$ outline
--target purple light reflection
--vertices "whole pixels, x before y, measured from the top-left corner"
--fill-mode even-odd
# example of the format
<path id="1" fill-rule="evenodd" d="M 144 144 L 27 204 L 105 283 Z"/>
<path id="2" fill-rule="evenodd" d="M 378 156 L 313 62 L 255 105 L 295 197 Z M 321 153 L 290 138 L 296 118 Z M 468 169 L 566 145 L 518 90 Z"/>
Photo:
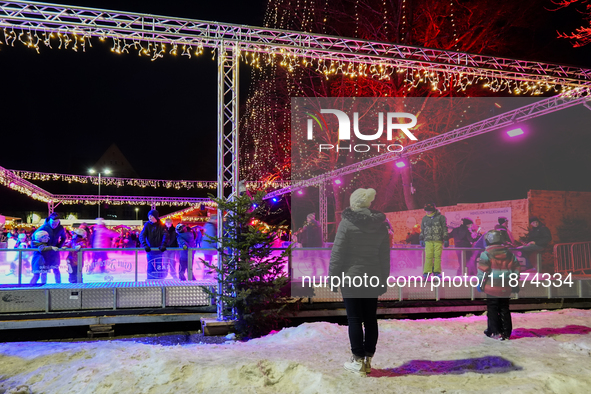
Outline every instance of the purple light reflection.
<path id="1" fill-rule="evenodd" d="M 408 375 L 436 375 L 461 374 L 470 372 L 483 374 L 500 373 L 506 373 L 512 371 L 521 370 L 521 367 L 516 366 L 510 361 L 501 357 L 495 356 L 484 356 L 486 357 L 456 360 L 443 360 L 439 361 L 423 360 L 411 360 L 399 367 L 390 369 L 373 369 L 369 376 L 374 377 L 392 377 Z"/>

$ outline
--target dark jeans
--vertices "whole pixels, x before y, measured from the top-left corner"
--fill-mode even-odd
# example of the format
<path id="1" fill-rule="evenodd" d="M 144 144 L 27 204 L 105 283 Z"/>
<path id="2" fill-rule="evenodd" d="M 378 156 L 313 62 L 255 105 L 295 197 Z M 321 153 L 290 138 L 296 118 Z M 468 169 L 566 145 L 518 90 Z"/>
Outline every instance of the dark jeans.
<path id="1" fill-rule="evenodd" d="M 179 265 L 178 276 L 181 281 L 185 281 L 187 280 L 186 275 L 188 267 L 188 251 L 182 251 L 180 252 L 179 261 Z"/>
<path id="2" fill-rule="evenodd" d="M 40 278 L 41 280 L 41 284 L 46 284 L 47 280 L 47 273 L 38 273 L 34 274 L 30 282 L 30 284 L 36 284 Z M 61 283 L 61 275 L 59 271 L 59 269 L 54 269 L 52 270 L 55 276 L 55 283 Z"/>
<path id="3" fill-rule="evenodd" d="M 501 298 L 487 295 L 487 320 L 488 326 L 487 331 L 489 336 L 499 334 L 506 338 L 510 337 L 512 330 L 512 321 L 509 306 L 509 298 Z"/>
<path id="4" fill-rule="evenodd" d="M 77 283 L 77 277 L 78 267 L 77 262 L 68 261 L 68 265 L 69 269 L 68 271 L 69 273 L 69 278 L 68 276 L 69 282 L 70 283 Z"/>
<path id="5" fill-rule="evenodd" d="M 358 357 L 373 356 L 375 352 L 378 339 L 377 304 L 377 298 L 343 298 L 346 310 L 348 322 L 348 330 L 352 353 Z"/>

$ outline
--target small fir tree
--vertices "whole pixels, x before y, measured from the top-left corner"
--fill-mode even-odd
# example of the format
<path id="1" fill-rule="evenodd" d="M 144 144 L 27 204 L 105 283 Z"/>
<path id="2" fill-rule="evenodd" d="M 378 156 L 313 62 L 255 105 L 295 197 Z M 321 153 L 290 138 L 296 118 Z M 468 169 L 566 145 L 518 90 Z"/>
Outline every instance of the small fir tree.
<path id="1" fill-rule="evenodd" d="M 269 212 L 269 205 L 263 200 L 264 192 L 258 192 L 254 197 L 244 194 L 232 200 L 211 198 L 217 203 L 218 210 L 224 212 L 223 237 L 216 240 L 221 246 L 219 250 L 222 263 L 221 269 L 215 264 L 202 260 L 205 266 L 221 278 L 222 288 L 221 294 L 215 289 L 203 288 L 213 298 L 221 297 L 225 307 L 223 311 L 224 318 L 235 320 L 235 328 L 238 338 L 243 339 L 253 338 L 268 334 L 272 330 L 277 329 L 286 322 L 285 311 L 286 304 L 282 297 L 281 291 L 288 283 L 288 277 L 285 270 L 290 248 L 280 253 L 272 250 L 278 227 L 265 225 L 259 220 Z"/>

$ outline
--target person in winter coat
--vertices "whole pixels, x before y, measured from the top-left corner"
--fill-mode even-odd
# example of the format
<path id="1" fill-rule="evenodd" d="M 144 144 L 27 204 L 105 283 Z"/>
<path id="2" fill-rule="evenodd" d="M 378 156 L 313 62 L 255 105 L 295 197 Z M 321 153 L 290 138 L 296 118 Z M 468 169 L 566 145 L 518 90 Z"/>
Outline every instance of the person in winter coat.
<path id="1" fill-rule="evenodd" d="M 174 228 L 172 219 L 168 218 L 165 221 L 165 226 L 168 233 L 168 243 L 167 247 L 171 248 L 175 248 L 179 247 L 179 245 L 177 241 L 177 233 L 175 227 Z"/>
<path id="2" fill-rule="evenodd" d="M 421 232 L 420 236 L 421 246 L 425 246 L 425 262 L 423 272 L 423 276 L 426 280 L 431 273 L 435 276 L 440 276 L 441 272 L 441 258 L 444 244 L 448 247 L 448 235 L 446 219 L 437 209 L 434 203 L 428 203 L 423 207 L 426 213 L 421 222 Z"/>
<path id="3" fill-rule="evenodd" d="M 501 231 L 490 230 L 484 237 L 488 246 L 481 255 L 478 264 L 478 290 L 487 294 L 487 328 L 484 332 L 487 336 L 495 339 L 508 340 L 512 331 L 512 322 L 509 307 L 509 298 L 512 292 L 517 293 L 520 289 L 518 280 L 520 269 L 519 262 L 503 243 L 503 235 Z"/>
<path id="4" fill-rule="evenodd" d="M 159 214 L 157 210 L 150 210 L 148 213 L 148 222 L 145 223 L 141 233 L 140 234 L 140 241 L 141 245 L 145 250 L 147 254 L 147 279 L 164 279 L 168 274 L 168 268 L 166 263 L 163 258 L 163 254 L 166 250 L 166 246 L 168 243 L 168 233 L 165 226 L 159 221 Z"/>
<path id="5" fill-rule="evenodd" d="M 454 240 L 454 246 L 460 248 L 471 248 L 478 238 L 478 235 L 473 233 L 471 229 L 473 223 L 472 219 L 467 217 L 462 219 L 462 224 L 458 227 L 454 228 L 450 234 Z M 459 263 L 461 261 L 462 251 L 465 255 L 465 261 L 470 275 L 476 274 L 476 271 L 471 268 L 475 267 L 471 264 L 473 255 L 478 252 L 470 251 L 466 251 L 456 250 Z M 461 268 L 461 263 L 456 274 L 459 276 L 463 275 Z"/>
<path id="6" fill-rule="evenodd" d="M 81 228 L 77 228 L 72 231 L 72 236 L 70 248 L 75 249 L 75 251 L 70 251 L 67 258 L 68 266 L 69 279 L 69 283 L 78 283 L 78 263 L 79 249 L 88 247 L 87 236 L 87 232 Z"/>
<path id="7" fill-rule="evenodd" d="M 212 249 L 217 249 L 217 231 L 218 221 L 217 214 L 209 218 L 208 222 L 203 226 L 204 232 L 201 243 L 201 248 Z M 207 263 L 211 264 L 214 255 L 217 253 L 213 251 L 204 251 L 204 259 Z"/>
<path id="8" fill-rule="evenodd" d="M 102 218 L 97 218 L 97 223 L 94 229 L 92 247 L 95 249 L 101 249 L 112 248 L 113 239 L 119 238 L 119 233 L 113 230 L 107 228 Z M 93 270 L 96 265 L 101 273 L 105 273 L 109 260 L 108 251 L 97 251 L 93 253 L 93 262 L 89 270 L 90 274 Z"/>
<path id="9" fill-rule="evenodd" d="M 494 231 L 495 230 L 503 232 L 501 233 L 503 237 L 503 244 L 504 244 L 508 246 L 514 246 L 515 244 L 515 240 L 511 232 L 508 228 L 508 223 L 509 225 L 508 219 L 505 217 L 498 217 L 498 223 L 499 224 L 495 225 Z"/>
<path id="10" fill-rule="evenodd" d="M 196 247 L 194 235 L 192 231 L 183 224 L 179 223 L 176 227 L 176 237 L 179 247 L 183 248 L 184 250 L 180 252 L 179 265 L 179 270 L 178 274 L 181 281 L 187 281 L 186 273 L 188 266 L 188 253 L 192 253 L 192 251 L 188 251 L 187 249 Z"/>
<path id="11" fill-rule="evenodd" d="M 13 253 L 5 253 L 6 259 L 7 261 L 11 261 L 10 266 L 10 271 L 5 275 L 7 276 L 14 275 L 15 277 L 18 273 L 18 267 L 19 255 L 18 251 Z M 10 246 L 15 249 L 25 249 L 29 248 L 27 236 L 24 232 L 17 235 L 16 242 Z M 27 254 L 23 253 L 21 255 L 22 263 L 22 267 L 26 271 L 30 271 L 30 263 L 26 260 Z M 11 249 L 8 246 L 7 249 Z"/>
<path id="12" fill-rule="evenodd" d="M 203 234 L 201 228 L 198 226 L 196 226 L 190 230 L 193 232 L 195 239 L 195 244 L 197 248 L 201 248 L 202 246 Z"/>
<path id="13" fill-rule="evenodd" d="M 61 279 L 59 271 L 59 266 L 55 265 L 54 253 L 58 253 L 59 247 L 50 245 L 51 241 L 50 235 L 45 230 L 37 230 L 33 235 L 32 247 L 35 251 L 32 258 L 32 268 L 33 276 L 30 282 L 32 284 L 36 284 L 41 277 L 41 284 L 45 284 L 47 281 L 47 274 L 49 271 L 53 271 L 56 279 L 56 283 L 61 283 Z"/>
<path id="14" fill-rule="evenodd" d="M 551 242 L 552 238 L 550 230 L 536 217 L 531 217 L 529 221 L 531 228 L 526 238 L 527 244 L 519 248 L 523 253 L 526 260 L 526 269 L 534 268 L 533 267 L 532 261 L 536 254 L 540 252 Z"/>
<path id="15" fill-rule="evenodd" d="M 420 224 L 414 224 L 411 234 L 410 232 L 406 238 L 406 242 L 407 244 L 416 245 L 420 245 L 420 235 L 421 231 Z"/>
<path id="16" fill-rule="evenodd" d="M 177 235 L 175 227 L 173 226 L 173 222 L 171 218 L 167 218 L 165 221 L 165 226 L 168 233 L 168 241 L 167 248 L 178 248 Z M 168 262 L 169 271 L 172 278 L 178 280 L 176 264 L 177 262 L 177 252 L 169 250 L 165 254 L 166 261 Z"/>
<path id="17" fill-rule="evenodd" d="M 59 271 L 60 259 L 59 248 L 63 247 L 66 240 L 66 234 L 64 229 L 60 222 L 60 218 L 58 212 L 53 212 L 46 218 L 45 223 L 36 231 L 44 231 L 48 233 L 49 237 L 48 246 L 55 247 L 55 249 L 45 251 L 44 256 L 46 266 L 53 271 L 56 276 L 56 283 L 61 283 L 61 277 Z"/>
<path id="18" fill-rule="evenodd" d="M 329 268 L 329 277 L 337 277 L 343 280 L 340 286 L 347 314 L 349 337 L 352 355 L 351 361 L 344 364 L 344 369 L 364 376 L 371 371 L 371 362 L 375 352 L 378 338 L 377 309 L 378 296 L 387 290 L 386 282 L 390 271 L 390 245 L 385 213 L 369 209 L 370 204 L 375 198 L 375 189 L 358 189 L 350 195 L 350 206 L 343 211 L 332 249 Z M 365 278 L 370 281 L 357 288 L 355 284 L 354 277 Z M 348 282 L 347 277 L 351 278 Z"/>
<path id="19" fill-rule="evenodd" d="M 307 215 L 306 222 L 302 228 L 297 232 L 297 237 L 300 244 L 305 248 L 319 247 L 323 247 L 323 242 L 322 229 L 319 222 L 315 220 L 315 213 L 311 213 Z"/>

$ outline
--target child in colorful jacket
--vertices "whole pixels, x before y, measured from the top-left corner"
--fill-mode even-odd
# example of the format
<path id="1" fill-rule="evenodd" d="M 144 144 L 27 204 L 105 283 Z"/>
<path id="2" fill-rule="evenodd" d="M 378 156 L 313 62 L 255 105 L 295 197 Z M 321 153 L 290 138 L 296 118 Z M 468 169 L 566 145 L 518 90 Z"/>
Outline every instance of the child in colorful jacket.
<path id="1" fill-rule="evenodd" d="M 69 279 L 69 283 L 78 283 L 78 261 L 79 249 L 88 247 L 87 236 L 87 232 L 81 228 L 77 228 L 72 231 L 72 236 L 71 243 L 70 247 L 75 250 L 68 253 L 67 261 L 68 267 Z"/>
<path id="2" fill-rule="evenodd" d="M 59 270 L 59 266 L 55 265 L 54 260 L 50 254 L 59 250 L 58 247 L 49 245 L 50 239 L 49 233 L 43 230 L 37 230 L 33 235 L 33 242 L 32 246 L 35 251 L 32 258 L 32 268 L 33 276 L 30 283 L 35 285 L 40 277 L 42 285 L 47 282 L 47 272 L 53 271 L 56 279 L 56 283 L 61 283 L 61 280 Z"/>
<path id="3" fill-rule="evenodd" d="M 487 244 L 486 250 L 482 252 L 478 264 L 478 275 L 479 283 L 478 290 L 487 294 L 487 328 L 484 332 L 487 336 L 495 339 L 508 340 L 512 331 L 512 322 L 509 307 L 509 298 L 511 294 L 519 292 L 519 263 L 515 256 L 503 244 L 504 236 L 501 231 L 491 230 L 483 236 Z"/>

